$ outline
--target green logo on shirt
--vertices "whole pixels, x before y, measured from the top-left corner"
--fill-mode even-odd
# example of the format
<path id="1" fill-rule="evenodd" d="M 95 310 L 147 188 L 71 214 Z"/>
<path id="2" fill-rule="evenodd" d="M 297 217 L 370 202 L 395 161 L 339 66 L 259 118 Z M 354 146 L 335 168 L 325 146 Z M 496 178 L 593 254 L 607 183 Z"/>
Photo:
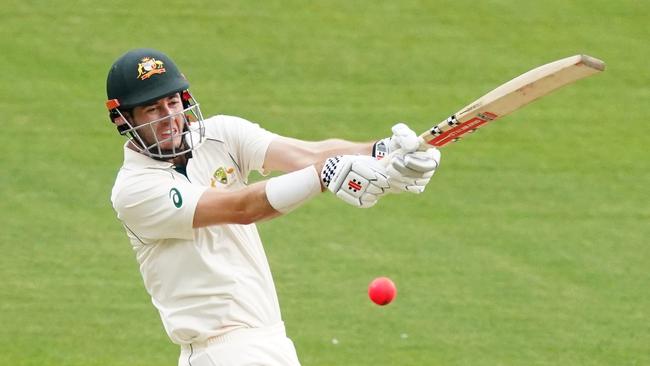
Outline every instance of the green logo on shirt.
<path id="1" fill-rule="evenodd" d="M 180 208 L 181 207 L 183 202 L 182 197 L 180 193 L 176 188 L 172 188 L 169 193 L 169 195 L 173 202 L 176 208 Z"/>

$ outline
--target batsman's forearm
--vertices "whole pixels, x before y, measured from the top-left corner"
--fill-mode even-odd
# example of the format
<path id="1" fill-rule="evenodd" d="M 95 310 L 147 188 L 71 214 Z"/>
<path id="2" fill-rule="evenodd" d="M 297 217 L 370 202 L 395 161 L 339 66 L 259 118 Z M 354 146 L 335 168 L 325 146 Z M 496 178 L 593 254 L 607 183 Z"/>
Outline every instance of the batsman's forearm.
<path id="1" fill-rule="evenodd" d="M 304 141 L 292 138 L 278 136 L 270 144 L 265 157 L 264 168 L 267 171 L 275 171 L 290 172 L 320 163 L 330 157 L 340 155 L 371 155 L 373 142 L 354 142 L 338 139 L 331 139 L 320 141 Z"/>
<path id="2" fill-rule="evenodd" d="M 193 227 L 196 228 L 222 224 L 249 224 L 263 220 L 272 218 L 280 215 L 281 213 L 274 209 L 268 201 L 265 188 L 267 181 L 258 182 L 238 191 L 229 191 L 225 192 L 212 188 L 207 189 L 200 198 L 195 211 L 193 222 Z"/>
<path id="3" fill-rule="evenodd" d="M 329 157 L 339 155 L 370 155 L 371 153 L 374 142 L 355 142 L 338 139 L 330 139 L 312 143 L 316 145 L 316 150 L 320 152 L 320 153 L 316 160 L 321 161 Z"/>
<path id="4" fill-rule="evenodd" d="M 194 228 L 223 224 L 249 224 L 273 218 L 291 211 L 324 191 L 320 176 L 323 164 L 321 163 L 316 166 L 312 165 L 296 171 L 253 184 L 237 191 L 225 191 L 214 189 L 207 189 L 200 198 L 195 211 L 193 224 Z"/>

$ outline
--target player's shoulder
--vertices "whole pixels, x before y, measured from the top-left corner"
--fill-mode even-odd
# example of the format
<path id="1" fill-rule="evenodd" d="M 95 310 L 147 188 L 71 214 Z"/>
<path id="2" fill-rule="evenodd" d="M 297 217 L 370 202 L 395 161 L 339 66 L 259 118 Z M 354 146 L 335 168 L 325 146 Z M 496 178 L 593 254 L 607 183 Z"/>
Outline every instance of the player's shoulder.
<path id="1" fill-rule="evenodd" d="M 244 126 L 256 124 L 244 118 L 236 116 L 228 115 L 216 115 L 209 118 L 204 121 L 205 126 L 207 131 L 221 131 L 236 130 Z"/>
<path id="2" fill-rule="evenodd" d="M 149 195 L 161 187 L 166 187 L 171 180 L 172 182 L 175 178 L 173 174 L 169 169 L 157 168 L 148 168 L 134 169 L 127 167 L 122 167 L 118 173 L 111 193 L 111 200 L 114 207 L 129 205 L 140 200 Z"/>
<path id="3" fill-rule="evenodd" d="M 204 121 L 206 138 L 221 141 L 228 141 L 245 139 L 250 134 L 260 130 L 260 126 L 256 123 L 250 121 L 244 118 L 236 116 L 221 114 L 223 115 L 216 115 L 207 119 Z"/>

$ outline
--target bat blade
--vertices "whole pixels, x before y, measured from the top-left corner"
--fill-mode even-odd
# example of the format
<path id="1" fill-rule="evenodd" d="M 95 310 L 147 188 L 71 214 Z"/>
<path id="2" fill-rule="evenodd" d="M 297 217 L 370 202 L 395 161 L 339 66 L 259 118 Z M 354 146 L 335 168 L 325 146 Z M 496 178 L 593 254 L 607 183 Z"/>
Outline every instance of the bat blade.
<path id="1" fill-rule="evenodd" d="M 575 55 L 540 66 L 525 73 L 505 83 L 491 91 L 424 133 L 420 135 L 424 142 L 439 148 L 457 140 L 467 134 L 472 132 L 486 124 L 506 115 L 564 86 L 605 70 L 605 63 L 597 58 L 585 55 Z"/>

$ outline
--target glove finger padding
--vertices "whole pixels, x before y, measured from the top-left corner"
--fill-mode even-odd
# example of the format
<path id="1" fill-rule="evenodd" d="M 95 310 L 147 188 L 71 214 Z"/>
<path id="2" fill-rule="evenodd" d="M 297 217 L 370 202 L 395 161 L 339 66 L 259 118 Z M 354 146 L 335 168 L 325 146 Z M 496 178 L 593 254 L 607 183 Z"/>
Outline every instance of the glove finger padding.
<path id="1" fill-rule="evenodd" d="M 405 153 L 397 153 L 390 157 L 389 166 L 403 175 L 413 177 L 423 176 L 427 173 L 435 171 L 439 165 L 440 157 L 440 151 L 434 148 L 431 148 L 424 151 L 420 151 Z"/>
<path id="2" fill-rule="evenodd" d="M 391 188 L 391 193 L 398 193 L 407 192 L 411 193 L 418 194 L 422 193 L 425 189 L 425 185 L 414 185 L 401 183 L 397 182 L 393 182 Z"/>
<path id="3" fill-rule="evenodd" d="M 431 178 L 422 178 L 418 179 L 410 178 L 404 178 L 400 179 L 398 178 L 390 178 L 389 181 L 391 186 L 390 191 L 393 193 L 409 192 L 418 194 L 423 192 L 430 179 Z"/>
<path id="4" fill-rule="evenodd" d="M 422 193 L 439 164 L 440 158 L 440 153 L 436 148 L 431 148 L 424 151 L 420 151 L 405 153 L 397 153 L 390 157 L 386 171 L 389 177 L 389 182 L 391 186 L 391 192 L 399 192 L 403 191 L 415 193 Z"/>
<path id="5" fill-rule="evenodd" d="M 398 123 L 392 127 L 393 136 L 392 138 L 397 148 L 400 148 L 404 151 L 408 152 L 412 152 L 417 150 L 420 144 L 419 138 L 414 131 L 409 128 L 406 124 L 402 123 Z"/>
<path id="6" fill-rule="evenodd" d="M 373 146 L 371 155 L 378 160 L 380 160 L 401 148 L 405 152 L 412 152 L 417 150 L 421 143 L 420 139 L 413 130 L 411 130 L 405 123 L 397 123 L 391 128 L 392 136 L 377 141 Z"/>
<path id="7" fill-rule="evenodd" d="M 434 148 L 431 148 L 424 151 L 418 151 L 406 154 L 403 160 L 405 168 L 406 167 L 416 171 L 423 172 L 434 171 L 438 167 L 440 159 L 440 153 L 438 149 Z"/>
<path id="8" fill-rule="evenodd" d="M 389 177 L 393 177 L 398 176 L 415 178 L 420 177 L 424 174 L 419 171 L 410 168 L 405 165 L 404 158 L 403 156 L 394 156 L 390 158 L 389 163 L 387 167 L 387 172 Z"/>
<path id="9" fill-rule="evenodd" d="M 373 185 L 382 188 L 389 188 L 388 177 L 385 171 L 385 167 L 375 159 L 365 156 L 355 156 L 355 160 L 353 164 L 352 170 L 356 172 L 362 176 L 370 181 L 373 181 Z"/>
<path id="10" fill-rule="evenodd" d="M 397 183 L 401 184 L 412 185 L 426 185 L 430 180 L 433 173 L 427 173 L 427 175 L 418 178 L 410 177 L 399 176 L 389 177 L 389 181 L 391 188 Z"/>

